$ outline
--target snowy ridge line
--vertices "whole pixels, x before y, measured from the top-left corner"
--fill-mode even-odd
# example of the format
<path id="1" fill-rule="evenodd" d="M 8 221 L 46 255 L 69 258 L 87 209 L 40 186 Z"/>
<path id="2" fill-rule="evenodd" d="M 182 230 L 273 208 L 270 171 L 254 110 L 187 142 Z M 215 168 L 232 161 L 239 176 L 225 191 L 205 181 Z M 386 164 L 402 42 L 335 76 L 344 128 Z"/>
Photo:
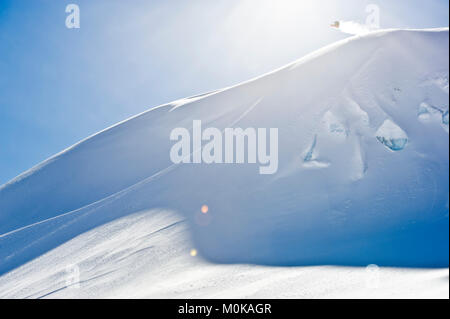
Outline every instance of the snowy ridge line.
<path id="1" fill-rule="evenodd" d="M 71 215 L 80 212 L 85 209 L 102 203 L 110 199 L 118 199 L 129 192 L 142 185 L 144 185 L 148 182 L 152 181 L 153 179 L 163 175 L 171 170 L 180 163 L 175 163 L 148 177 L 115 193 L 96 201 L 71 211 L 57 215 L 41 221 L 24 226 L 0 235 L 0 240 L 11 235 L 33 227 L 39 225 Z M 253 110 L 255 106 L 259 104 L 263 99 L 263 97 L 260 97 L 235 120 L 229 125 L 226 127 L 235 125 L 244 118 L 247 114 Z M 195 153 L 201 151 L 202 147 L 198 149 L 194 150 L 185 157 L 190 157 Z M 222 131 L 224 134 L 225 128 Z M 206 93 L 207 95 L 210 93 Z"/>
<path id="2" fill-rule="evenodd" d="M 220 93 L 223 91 L 227 90 L 232 87 L 226 87 L 226 88 L 209 91 L 205 93 L 202 93 L 191 96 L 155 106 L 148 109 L 109 126 L 82 139 L 70 146 L 44 160 L 10 180 L 0 185 L 0 191 L 5 188 L 11 184 L 15 183 L 26 177 L 30 175 L 56 158 L 79 146 L 81 144 L 107 131 L 117 127 L 125 123 L 143 116 L 153 111 L 166 107 L 172 107 L 169 112 L 181 105 L 197 101 L 204 98 Z"/>
<path id="3" fill-rule="evenodd" d="M 206 92 L 183 98 L 170 102 L 158 105 L 129 117 L 110 126 L 95 133 L 94 133 L 46 159 L 27 170 L 10 180 L 0 185 L 0 191 L 10 185 L 15 183 L 32 174 L 59 156 L 77 147 L 82 143 L 98 135 L 123 124 L 129 121 L 145 115 L 148 113 L 164 107 L 172 107 L 171 110 L 173 110 L 180 106 L 188 103 L 230 90 L 237 87 L 245 85 L 275 74 L 280 71 L 293 69 L 300 65 L 347 43 L 357 40 L 362 37 L 359 35 L 354 35 L 323 47 L 312 52 L 302 57 L 273 70 L 227 87 Z M 442 28 L 412 29 L 384 29 L 373 31 L 365 35 L 379 35 L 387 33 L 406 31 L 435 32 L 448 31 L 449 27 L 444 27 Z"/>

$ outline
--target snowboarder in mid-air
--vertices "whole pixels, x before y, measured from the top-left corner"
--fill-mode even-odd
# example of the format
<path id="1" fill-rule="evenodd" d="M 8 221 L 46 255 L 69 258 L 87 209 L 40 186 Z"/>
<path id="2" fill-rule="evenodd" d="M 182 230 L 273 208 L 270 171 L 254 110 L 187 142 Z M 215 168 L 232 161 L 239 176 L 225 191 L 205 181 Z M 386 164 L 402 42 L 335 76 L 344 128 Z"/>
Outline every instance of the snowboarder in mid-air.
<path id="1" fill-rule="evenodd" d="M 334 23 L 330 25 L 331 27 L 336 28 L 338 29 L 340 25 L 340 22 L 339 21 L 335 21 Z"/>

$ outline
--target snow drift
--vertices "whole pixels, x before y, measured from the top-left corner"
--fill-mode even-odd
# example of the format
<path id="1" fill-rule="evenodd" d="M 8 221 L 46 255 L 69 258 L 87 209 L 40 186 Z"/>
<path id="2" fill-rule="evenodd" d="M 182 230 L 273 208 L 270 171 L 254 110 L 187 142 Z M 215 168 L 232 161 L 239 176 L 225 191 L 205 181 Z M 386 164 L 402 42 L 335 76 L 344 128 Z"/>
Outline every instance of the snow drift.
<path id="1" fill-rule="evenodd" d="M 156 248 L 165 241 L 186 239 L 179 234 L 189 234 L 192 244 L 206 260 L 223 263 L 252 263 L 266 265 L 377 265 L 421 267 L 448 267 L 449 224 L 448 61 L 449 34 L 447 29 L 381 31 L 344 40 L 313 53 L 281 69 L 236 86 L 162 105 L 114 126 L 86 139 L 24 173 L 0 188 L 0 250 L 0 275 L 18 267 L 81 234 L 119 218 L 147 210 L 154 223 L 168 218 L 156 232 L 184 223 L 186 232 L 173 232 L 156 240 L 148 236 L 148 244 Z M 168 156 L 173 143 L 169 139 L 170 131 L 178 126 L 192 130 L 192 120 L 201 120 L 204 125 L 221 129 L 232 127 L 279 128 L 279 169 L 275 175 L 259 175 L 257 166 L 249 164 L 173 164 Z M 157 265 L 160 254 L 177 254 L 177 249 L 165 252 L 150 250 L 153 265 Z M 200 207 L 206 204 L 209 208 L 208 214 L 200 214 Z"/>

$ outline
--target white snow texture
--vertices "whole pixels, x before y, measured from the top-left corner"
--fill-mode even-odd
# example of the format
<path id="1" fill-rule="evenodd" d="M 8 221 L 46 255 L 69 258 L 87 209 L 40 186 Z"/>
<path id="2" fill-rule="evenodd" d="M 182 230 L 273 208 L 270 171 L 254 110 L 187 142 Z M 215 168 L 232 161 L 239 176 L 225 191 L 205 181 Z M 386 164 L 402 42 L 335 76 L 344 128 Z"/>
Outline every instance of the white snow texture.
<path id="1" fill-rule="evenodd" d="M 449 32 L 444 28 L 425 30 L 398 30 L 378 31 L 337 42 L 273 72 L 238 85 L 159 106 L 100 132 L 63 151 L 0 187 L 0 298 L 75 297 L 288 297 L 448 297 L 449 163 L 448 116 Z M 193 120 L 201 120 L 204 127 L 278 128 L 279 169 L 275 175 L 260 175 L 256 164 L 172 164 L 169 155 L 173 142 L 168 139 L 172 128 L 183 127 L 192 130 Z M 367 284 L 369 263 L 380 266 L 375 285 Z M 206 214 L 200 212 L 202 205 L 209 206 Z"/>

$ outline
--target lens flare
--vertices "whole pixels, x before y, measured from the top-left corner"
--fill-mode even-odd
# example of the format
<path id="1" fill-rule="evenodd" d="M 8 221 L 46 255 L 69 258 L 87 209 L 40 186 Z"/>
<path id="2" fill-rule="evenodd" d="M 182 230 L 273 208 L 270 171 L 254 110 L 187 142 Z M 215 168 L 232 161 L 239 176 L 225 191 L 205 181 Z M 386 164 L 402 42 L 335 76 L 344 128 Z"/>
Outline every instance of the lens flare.
<path id="1" fill-rule="evenodd" d="M 208 213 L 209 209 L 210 208 L 206 205 L 203 205 L 201 208 L 201 212 L 204 214 Z"/>

